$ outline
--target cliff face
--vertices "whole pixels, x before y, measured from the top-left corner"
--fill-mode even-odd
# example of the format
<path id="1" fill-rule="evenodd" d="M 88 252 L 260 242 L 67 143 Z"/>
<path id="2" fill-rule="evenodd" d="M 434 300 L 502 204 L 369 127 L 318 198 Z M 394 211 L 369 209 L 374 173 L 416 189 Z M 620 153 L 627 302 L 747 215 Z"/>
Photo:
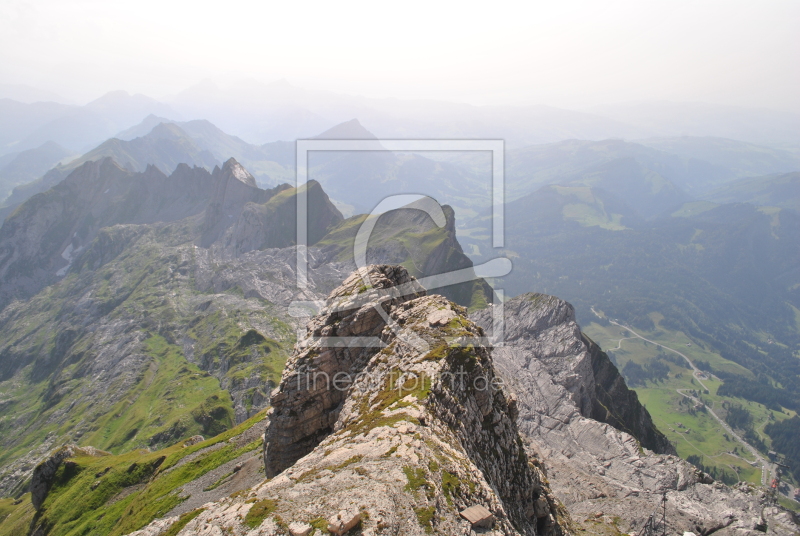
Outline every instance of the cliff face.
<path id="1" fill-rule="evenodd" d="M 297 195 L 305 195 L 307 202 L 307 238 L 309 246 L 317 243 L 329 230 L 343 220 L 342 216 L 316 181 L 310 181 L 298 189 L 288 187 L 272 197 L 267 202 L 259 204 L 250 202 L 244 205 L 240 215 L 225 239 L 225 244 L 239 255 L 255 250 L 288 247 L 296 243 Z"/>
<path id="2" fill-rule="evenodd" d="M 598 346 L 580 332 L 571 305 L 555 297 L 538 294 L 525 294 L 504 303 L 505 344 L 493 350 L 494 364 L 509 390 L 517 398 L 518 412 L 517 423 L 530 452 L 547 460 L 548 476 L 554 492 L 584 529 L 592 531 L 595 523 L 605 521 L 625 532 L 639 531 L 659 504 L 663 493 L 667 493 L 668 530 L 674 532 L 689 531 L 705 535 L 717 531 L 721 534 L 757 534 L 765 525 L 768 533 L 792 535 L 798 528 L 787 513 L 763 506 L 764 492 L 744 485 L 733 489 L 718 483 L 674 455 L 674 449 L 656 427 L 634 392 L 628 389 L 616 368 Z M 492 310 L 484 310 L 471 315 L 474 321 L 488 330 L 492 325 Z"/>
<path id="3" fill-rule="evenodd" d="M 169 178 L 152 165 L 141 173 L 133 173 L 122 168 L 109 158 L 93 162 L 87 162 L 50 190 L 33 196 L 8 217 L 0 230 L 0 308 L 11 298 L 27 298 L 65 276 L 75 258 L 91 244 L 101 229 L 118 224 L 145 224 L 176 221 L 202 212 L 206 207 L 214 187 L 214 179 L 203 169 L 180 165 Z"/>
<path id="4" fill-rule="evenodd" d="M 324 311 L 312 320 L 308 327 L 310 337 L 357 337 L 372 338 L 375 342 L 368 346 L 332 348 L 322 347 L 318 344 L 302 349 L 289 360 L 277 392 L 272 395 L 269 422 L 265 436 L 264 458 L 267 477 L 273 477 L 313 450 L 322 440 L 333 432 L 348 394 L 346 389 L 332 389 L 328 379 L 340 375 L 344 378 L 355 377 L 365 369 L 377 350 L 381 336 L 386 326 L 379 312 L 368 302 L 364 306 L 342 310 Z M 367 289 L 360 276 L 356 273 L 348 279 L 328 297 L 327 304 L 358 300 L 361 289 L 364 298 L 380 289 L 386 289 L 392 286 L 408 284 L 414 287 L 412 294 L 391 299 L 381 305 L 386 312 L 414 298 L 424 296 L 426 291 L 402 268 L 382 267 L 378 269 L 373 268 L 369 274 L 371 288 Z M 314 381 L 314 374 L 320 374 L 320 381 Z"/>
<path id="5" fill-rule="evenodd" d="M 280 385 L 273 394 L 265 438 L 265 463 L 268 476 L 273 477 L 244 494 L 207 505 L 201 517 L 189 522 L 179 534 L 214 534 L 225 526 L 230 533 L 270 535 L 284 534 L 285 527 L 323 527 L 338 535 L 359 523 L 363 534 L 469 534 L 473 524 L 459 514 L 468 508 L 491 515 L 483 521 L 493 526 L 492 534 L 563 535 L 570 524 L 566 513 L 549 491 L 541 463 L 528 458 L 513 418 L 515 406 L 497 386 L 489 350 L 471 343 L 483 336 L 482 330 L 467 318 L 465 309 L 438 295 L 428 296 L 401 266 L 371 266 L 360 274 L 354 274 L 328 296 L 325 309 L 309 323 L 309 339 L 302 341 L 287 364 Z M 383 301 L 377 290 L 407 284 L 408 294 Z M 161 534 L 158 521 L 139 534 Z M 353 336 L 371 337 L 357 345 L 340 338 Z M 381 319 L 386 314 L 394 330 Z"/>
<path id="6" fill-rule="evenodd" d="M 208 247 L 219 239 L 223 233 L 227 229 L 238 220 L 246 204 L 251 203 L 260 204 L 266 202 L 278 192 L 281 187 L 271 190 L 262 190 L 257 187 L 254 177 L 233 159 L 229 159 L 221 169 L 217 167 L 213 170 L 214 187 L 204 213 L 201 227 L 202 235 L 199 242 L 204 247 Z"/>
<path id="7" fill-rule="evenodd" d="M 650 415 L 640 402 L 635 392 L 627 387 L 621 374 L 602 349 L 584 334 L 581 334 L 582 341 L 588 349 L 594 381 L 594 392 L 591 398 L 591 410 L 586 416 L 600 422 L 609 424 L 617 429 L 628 433 L 637 439 L 643 447 L 658 453 L 677 455 L 674 447 L 655 425 Z"/>
<path id="8" fill-rule="evenodd" d="M 495 357 L 502 374 L 520 387 L 527 380 L 533 381 L 540 389 L 522 389 L 520 393 L 520 426 L 534 436 L 540 428 L 547 425 L 541 411 L 545 408 L 547 416 L 561 422 L 568 422 L 575 415 L 609 425 L 632 436 L 644 447 L 658 453 L 675 454 L 674 449 L 665 436 L 655 426 L 648 412 L 639 402 L 635 392 L 627 388 L 623 378 L 602 350 L 582 333 L 575 320 L 574 310 L 570 304 L 555 297 L 538 294 L 526 294 L 504 303 L 506 347 L 495 349 Z M 473 319 L 488 330 L 492 328 L 492 310 L 475 312 Z M 551 436 L 547 443 L 554 448 Z"/>

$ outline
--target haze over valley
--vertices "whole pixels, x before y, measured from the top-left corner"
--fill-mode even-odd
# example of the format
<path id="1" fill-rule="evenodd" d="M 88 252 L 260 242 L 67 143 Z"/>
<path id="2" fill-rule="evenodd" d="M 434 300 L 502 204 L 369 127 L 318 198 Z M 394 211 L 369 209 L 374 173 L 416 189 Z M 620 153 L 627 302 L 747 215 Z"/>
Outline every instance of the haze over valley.
<path id="1" fill-rule="evenodd" d="M 794 4 L 567 2 L 558 6 L 322 5 L 253 6 L 237 2 L 214 10 L 179 2 L 131 3 L 13 1 L 0 8 L 0 469 L 0 536 L 121 535 L 138 536 L 472 534 L 543 536 L 599 535 L 788 536 L 800 533 L 800 140 L 798 7 Z"/>

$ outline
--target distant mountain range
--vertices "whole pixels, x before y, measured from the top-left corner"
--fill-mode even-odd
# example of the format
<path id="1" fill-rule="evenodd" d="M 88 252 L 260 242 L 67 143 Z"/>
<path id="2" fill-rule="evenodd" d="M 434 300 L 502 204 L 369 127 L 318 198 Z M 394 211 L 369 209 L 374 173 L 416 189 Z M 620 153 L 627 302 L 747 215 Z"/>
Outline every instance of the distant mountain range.
<path id="1" fill-rule="evenodd" d="M 251 145 L 233 136 L 229 136 L 206 121 L 193 121 L 179 124 L 160 121 L 156 116 L 148 116 L 143 123 L 132 130 L 139 132 L 152 125 L 140 138 L 130 133 L 122 138 L 111 138 L 83 155 L 56 166 L 35 180 L 16 186 L 0 208 L 0 217 L 4 217 L 28 198 L 51 188 L 84 163 L 109 157 L 126 169 L 133 171 L 143 171 L 149 166 L 156 166 L 162 173 L 170 174 L 182 163 L 210 170 L 232 155 L 246 163 L 250 169 L 254 169 L 259 182 L 263 185 L 273 186 L 294 178 L 294 174 L 285 167 L 293 164 L 294 144 L 278 142 L 259 147 Z M 53 158 L 41 149 L 34 152 L 26 152 L 28 161 L 36 160 L 24 168 L 29 175 L 32 171 L 50 167 Z M 12 184 L 13 174 L 9 173 L 7 183 Z M 1 168 L 0 178 L 4 177 L 3 173 L 7 168 Z M 12 161 L 7 166 L 16 165 Z"/>
<path id="2" fill-rule="evenodd" d="M 739 178 L 800 168 L 800 159 L 790 152 L 727 139 L 683 137 L 652 139 L 643 142 L 570 140 L 507 150 L 506 159 L 506 201 L 526 196 L 547 183 L 595 188 L 609 192 L 647 220 L 666 213 L 695 197 L 712 200 L 714 191 Z M 252 172 L 261 186 L 268 187 L 295 179 L 295 143 L 278 141 L 256 146 L 226 133 L 208 121 L 170 122 L 151 114 L 139 124 L 125 130 L 79 157 L 59 165 L 29 184 L 18 184 L 49 166 L 67 151 L 52 143 L 25 154 L 14 164 L 10 155 L 0 161 L 10 161 L 0 174 L 8 186 L 18 185 L 0 209 L 1 218 L 33 194 L 47 190 L 84 162 L 110 157 L 130 171 L 141 171 L 152 164 L 168 175 L 180 162 L 211 169 L 232 155 Z M 454 207 L 462 222 L 487 209 L 491 160 L 483 153 L 432 153 L 402 154 L 381 151 L 329 153 L 316 151 L 309 154 L 310 176 L 319 181 L 346 215 L 368 211 L 387 195 L 422 191 Z M 316 136 L 322 139 L 377 139 L 357 120 L 346 121 Z"/>
<path id="3" fill-rule="evenodd" d="M 175 117 L 177 115 L 169 106 L 142 95 L 130 95 L 123 91 L 109 93 L 98 99 L 83 106 L 66 105 L 49 102 L 39 102 L 27 104 L 0 98 L 0 154 L 25 150 L 37 147 L 48 141 L 53 141 L 71 151 L 78 152 L 85 152 L 120 131 L 140 122 L 145 117 L 150 114 Z"/>
<path id="4" fill-rule="evenodd" d="M 796 147 L 800 142 L 800 114 L 764 108 L 753 108 L 719 105 L 697 102 L 646 101 L 603 105 L 592 108 L 590 112 L 651 132 L 651 136 L 664 137 L 678 137 L 691 136 L 725 138 L 772 146 L 788 145 Z"/>
<path id="5" fill-rule="evenodd" d="M 529 291 L 533 280 L 544 290 L 562 295 L 577 303 L 579 314 L 587 315 L 588 306 L 606 298 L 598 289 L 616 288 L 625 280 L 650 282 L 634 291 L 630 283 L 618 296 L 639 296 L 618 302 L 618 317 L 641 321 L 680 294 L 672 285 L 685 276 L 688 303 L 703 312 L 700 332 L 712 338 L 712 319 L 729 318 L 728 324 L 752 330 L 759 325 L 792 346 L 796 332 L 785 304 L 800 308 L 792 294 L 795 274 L 791 260 L 800 258 L 796 250 L 794 224 L 797 206 L 797 173 L 742 179 L 745 174 L 791 169 L 798 162 L 791 152 L 726 139 L 681 137 L 650 139 L 643 142 L 570 140 L 509 150 L 506 157 L 507 251 L 514 258 L 523 259 L 503 284 L 513 294 Z M 489 259 L 488 160 L 478 154 L 400 154 L 387 151 L 350 152 L 320 152 L 309 155 L 309 176 L 320 183 L 336 205 L 353 213 L 367 212 L 388 194 L 416 192 L 428 194 L 454 208 L 465 252 L 476 262 Z M 142 122 L 69 163 L 56 167 L 39 180 L 15 190 L 2 211 L 7 215 L 36 192 L 43 192 L 85 163 L 110 157 L 129 172 L 171 174 L 181 162 L 209 170 L 220 165 L 224 154 L 233 154 L 255 172 L 252 179 L 266 188 L 294 178 L 294 144 L 283 141 L 256 146 L 227 134 L 207 121 L 164 123 L 159 116 L 149 116 Z M 752 224 L 750 232 L 763 248 L 775 242 L 776 249 L 748 252 L 744 258 L 757 256 L 759 260 L 723 260 L 725 253 L 745 231 L 738 219 Z M 761 287 L 760 294 L 743 296 L 744 280 L 728 277 L 739 264 L 753 280 L 784 266 L 779 285 Z M 350 120 L 316 136 L 321 139 L 377 139 L 358 120 Z M 592 259 L 608 255 L 612 266 L 625 266 L 616 283 L 608 270 L 566 275 L 571 271 L 594 266 Z M 589 253 L 599 243 L 608 251 L 574 258 L 566 274 L 561 263 L 573 256 L 559 249 L 567 243 Z M 725 203 L 750 203 L 736 211 Z M 646 307 L 640 296 L 653 296 Z M 685 236 L 692 225 L 697 237 Z"/>
<path id="6" fill-rule="evenodd" d="M 646 102 L 599 107 L 588 111 L 567 110 L 546 106 L 477 106 L 439 101 L 379 99 L 302 89 L 283 81 L 266 84 L 251 80 L 238 82 L 225 89 L 207 80 L 160 102 L 142 95 L 130 95 L 122 91 L 111 92 L 83 106 L 49 102 L 54 95 L 32 91 L 27 99 L 22 88 L 8 88 L 0 102 L 0 155 L 35 148 L 51 140 L 73 152 L 85 152 L 109 138 L 129 130 L 151 114 L 173 121 L 185 119 L 205 119 L 254 145 L 309 137 L 355 117 L 380 138 L 451 139 L 505 139 L 509 148 L 574 139 L 597 140 L 616 138 L 627 140 L 684 136 L 725 138 L 774 147 L 797 147 L 800 143 L 800 118 L 797 114 L 695 103 Z M 38 97 L 47 101 L 31 102 Z M 148 133 L 139 131 L 136 138 Z"/>
<path id="7" fill-rule="evenodd" d="M 643 102 L 600 107 L 586 111 L 574 111 L 545 106 L 481 106 L 435 101 L 368 98 L 299 88 L 284 80 L 266 84 L 253 80 L 241 81 L 226 88 L 207 80 L 167 99 L 168 104 L 185 117 L 204 117 L 227 130 L 259 144 L 278 139 L 290 140 L 311 136 L 331 125 L 356 117 L 372 132 L 382 138 L 453 138 L 505 139 L 510 147 L 547 143 L 570 139 L 598 140 L 608 138 L 640 139 L 648 137 L 707 136 L 730 138 L 760 144 L 800 144 L 800 115 L 766 110 L 720 106 L 698 103 Z"/>
<path id="8" fill-rule="evenodd" d="M 738 141 L 734 139 L 709 137 L 685 136 L 670 138 L 653 138 L 636 141 L 640 144 L 685 158 L 703 161 L 717 167 L 727 169 L 736 177 L 748 177 L 767 174 L 793 171 L 800 168 L 800 155 L 794 152 Z"/>
<path id="9" fill-rule="evenodd" d="M 582 323 L 594 321 L 593 306 L 629 325 L 654 331 L 653 314 L 662 319 L 659 326 L 683 333 L 755 373 L 781 382 L 774 396 L 800 408 L 798 382 L 785 380 L 800 376 L 797 357 L 800 347 L 800 213 L 791 209 L 751 204 L 777 199 L 775 192 L 797 191 L 795 173 L 768 179 L 747 180 L 733 185 L 726 199 L 737 204 L 692 201 L 665 211 L 674 193 L 638 195 L 624 187 L 621 192 L 579 183 L 546 186 L 505 206 L 505 249 L 491 249 L 489 214 L 467 221 L 458 235 L 464 249 L 476 263 L 503 254 L 513 260 L 513 272 L 494 283 L 511 296 L 533 289 L 567 298 L 575 307 Z M 796 204 L 796 194 L 785 198 Z"/>
<path id="10" fill-rule="evenodd" d="M 43 90 L 24 84 L 0 84 L 0 99 L 9 99 L 24 103 L 47 102 L 66 103 L 65 99 L 60 95 L 51 91 Z"/>

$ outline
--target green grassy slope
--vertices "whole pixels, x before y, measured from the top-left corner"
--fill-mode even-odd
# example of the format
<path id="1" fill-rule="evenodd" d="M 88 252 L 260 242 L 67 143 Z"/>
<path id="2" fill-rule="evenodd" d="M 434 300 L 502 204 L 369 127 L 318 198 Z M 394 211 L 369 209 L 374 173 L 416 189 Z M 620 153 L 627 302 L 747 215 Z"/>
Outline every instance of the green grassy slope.
<path id="1" fill-rule="evenodd" d="M 263 421 L 265 413 L 261 412 L 238 426 L 203 442 L 187 447 L 179 443 L 157 451 L 136 450 L 120 455 L 88 456 L 80 453 L 60 466 L 40 511 L 33 510 L 29 493 L 19 499 L 4 499 L 0 500 L 0 528 L 0 536 L 13 536 L 26 532 L 32 522 L 50 536 L 122 535 L 139 529 L 155 518 L 163 516 L 183 501 L 178 491 L 180 487 L 234 459 L 251 452 L 257 452 L 262 443 L 261 434 L 249 434 L 256 438 L 245 444 L 241 440 L 252 427 Z"/>
<path id="2" fill-rule="evenodd" d="M 380 216 L 370 237 L 366 262 L 385 262 L 402 265 L 413 275 L 418 278 L 472 267 L 472 263 L 462 250 L 456 237 L 454 210 L 446 204 L 443 208 L 446 220 L 445 226 L 440 227 L 426 214 L 419 210 L 405 208 L 391 211 Z M 325 248 L 334 248 L 337 261 L 353 263 L 355 238 L 368 216 L 358 215 L 347 219 L 331 229 L 315 246 Z M 483 279 L 428 290 L 444 295 L 450 299 L 473 310 L 485 307 L 493 301 L 493 290 Z"/>
<path id="3" fill-rule="evenodd" d="M 283 312 L 265 300 L 242 297 L 235 288 L 223 293 L 204 293 L 194 286 L 193 244 L 183 242 L 190 234 L 186 223 L 143 229 L 131 236 L 126 225 L 105 230 L 101 241 L 107 255 L 113 250 L 122 252 L 93 271 L 87 265 L 28 301 L 7 308 L 0 319 L 2 368 L 0 372 L 0 398 L 4 410 L 0 422 L 0 464 L 4 465 L 54 441 L 73 441 L 118 453 L 141 447 L 156 448 L 192 435 L 216 435 L 234 424 L 234 403 L 230 393 L 236 393 L 246 413 L 252 410 L 254 396 L 263 403 L 279 377 L 294 338 Z M 113 246 L 121 240 L 124 247 Z"/>

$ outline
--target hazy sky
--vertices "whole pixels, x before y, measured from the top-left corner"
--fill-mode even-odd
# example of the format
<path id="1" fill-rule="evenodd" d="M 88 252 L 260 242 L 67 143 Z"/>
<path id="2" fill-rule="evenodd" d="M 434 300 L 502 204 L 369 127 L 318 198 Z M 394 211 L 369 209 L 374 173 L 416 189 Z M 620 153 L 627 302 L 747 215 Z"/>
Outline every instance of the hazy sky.
<path id="1" fill-rule="evenodd" d="M 267 82 L 284 78 L 299 86 L 380 97 L 433 98 L 484 104 L 542 103 L 575 108 L 620 101 L 660 99 L 746 105 L 800 111 L 800 3 L 796 1 L 564 1 L 500 3 L 363 2 L 227 1 L 0 0 L 0 83 L 27 84 L 85 102 L 109 90 L 123 89 L 160 98 L 208 78 L 254 78 Z"/>

